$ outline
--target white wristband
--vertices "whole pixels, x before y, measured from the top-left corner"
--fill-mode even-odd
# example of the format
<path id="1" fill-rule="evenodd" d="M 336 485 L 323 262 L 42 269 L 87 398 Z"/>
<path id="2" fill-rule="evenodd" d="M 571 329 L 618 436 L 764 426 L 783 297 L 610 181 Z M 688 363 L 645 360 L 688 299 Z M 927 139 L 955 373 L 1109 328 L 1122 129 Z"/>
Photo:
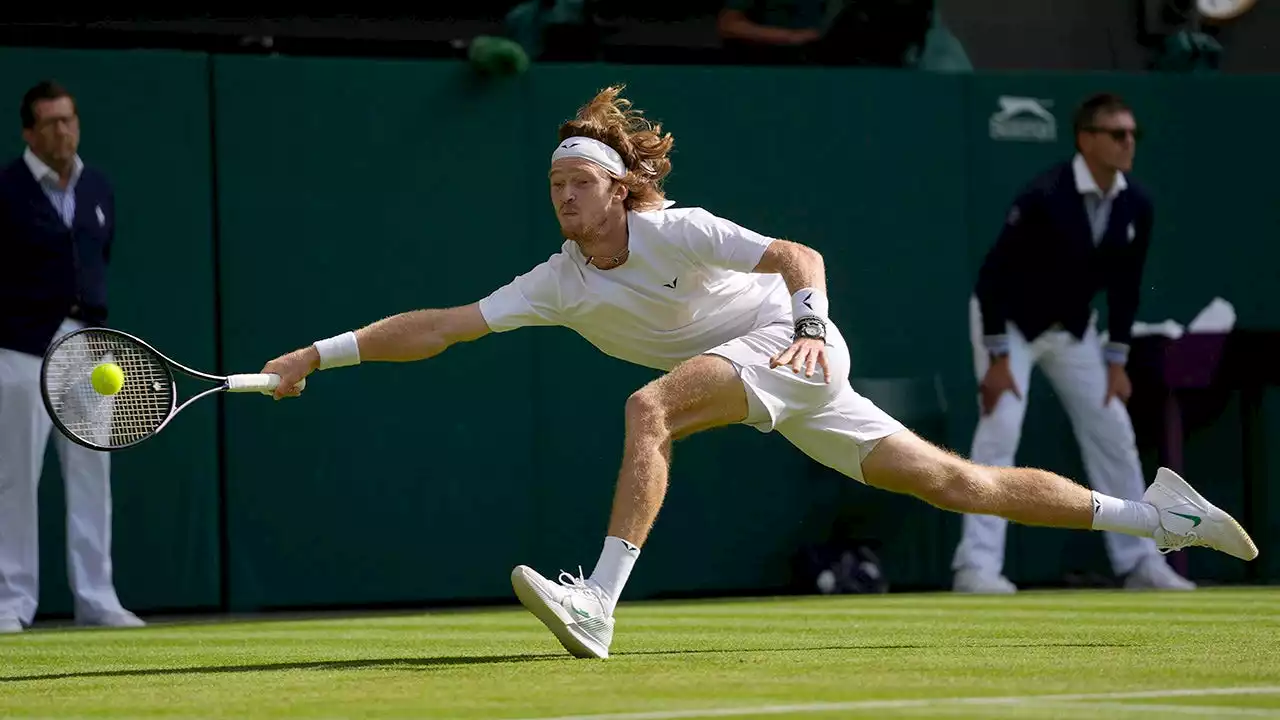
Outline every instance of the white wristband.
<path id="1" fill-rule="evenodd" d="M 349 331 L 340 335 L 318 341 L 314 343 L 320 357 L 319 369 L 323 370 L 333 368 L 356 365 L 360 363 L 360 358 L 358 342 L 354 332 Z"/>
<path id="2" fill-rule="evenodd" d="M 827 297 L 820 291 L 813 288 L 803 288 L 795 293 L 792 297 L 793 321 L 797 321 L 803 317 L 816 317 L 826 323 L 828 319 L 829 308 Z"/>

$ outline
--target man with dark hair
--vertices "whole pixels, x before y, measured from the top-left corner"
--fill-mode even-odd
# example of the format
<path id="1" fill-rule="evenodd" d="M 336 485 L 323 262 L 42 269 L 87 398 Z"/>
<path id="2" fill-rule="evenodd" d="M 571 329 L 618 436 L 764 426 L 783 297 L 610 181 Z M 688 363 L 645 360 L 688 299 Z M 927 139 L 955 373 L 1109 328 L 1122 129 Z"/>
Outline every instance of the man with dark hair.
<path id="1" fill-rule="evenodd" d="M 115 230 L 114 191 L 103 174 L 85 165 L 78 154 L 80 127 L 74 98 L 54 81 L 43 81 L 26 92 L 19 111 L 27 148 L 22 156 L 0 170 L 0 249 L 5 259 L 0 265 L 0 632 L 19 632 L 35 618 L 39 586 L 38 561 L 37 490 L 52 424 L 41 398 L 39 379 L 43 354 L 54 340 L 76 329 L 106 321 L 106 272 Z M 59 434 L 56 442 L 66 490 L 69 581 L 75 597 L 75 616 L 80 624 L 120 627 L 142 626 L 142 621 L 122 607 L 113 585 L 111 554 L 111 507 L 108 454 L 80 447 Z"/>
<path id="2" fill-rule="evenodd" d="M 1061 398 L 1080 445 L 1090 485 L 1100 493 L 1132 501 L 1142 498 L 1145 488 L 1132 425 L 1125 406 L 1132 390 L 1125 366 L 1153 224 L 1153 203 L 1144 189 L 1124 174 L 1131 170 L 1139 131 L 1132 112 L 1118 95 L 1100 94 L 1088 98 L 1078 109 L 1073 126 L 1078 153 L 1032 180 L 1012 203 L 1000 235 L 982 264 L 971 303 L 971 334 L 980 393 L 980 418 L 972 444 L 971 460 L 983 465 L 1012 466 L 1019 442 L 1032 366 L 1039 365 Z M 953 557 L 954 589 L 961 592 L 1010 593 L 1017 589 L 1002 573 L 1007 520 L 997 516 L 971 514 L 964 517 L 962 538 Z M 1149 538 L 1107 531 L 1103 536 L 1113 569 L 1129 588 L 1193 589 L 1195 585 L 1173 572 Z M 1101 343 L 1091 302 L 1099 291 L 1106 291 L 1110 342 Z"/>

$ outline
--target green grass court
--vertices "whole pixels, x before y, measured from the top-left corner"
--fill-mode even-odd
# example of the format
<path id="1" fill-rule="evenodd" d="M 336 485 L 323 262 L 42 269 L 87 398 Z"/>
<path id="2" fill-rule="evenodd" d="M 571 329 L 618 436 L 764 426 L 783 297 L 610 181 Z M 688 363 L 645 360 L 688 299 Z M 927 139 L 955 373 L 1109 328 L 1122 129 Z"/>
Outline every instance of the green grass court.
<path id="1" fill-rule="evenodd" d="M 911 717 L 990 718 L 1280 717 L 1280 588 L 1201 589 L 1193 593 L 1027 592 L 1015 597 L 968 597 L 946 594 L 629 603 L 621 605 L 611 660 L 573 660 L 532 616 L 517 606 L 490 609 L 328 617 L 159 621 L 143 630 L 39 629 L 0 639 L 0 717 L 37 717 L 544 718 L 591 717 L 603 719 Z"/>

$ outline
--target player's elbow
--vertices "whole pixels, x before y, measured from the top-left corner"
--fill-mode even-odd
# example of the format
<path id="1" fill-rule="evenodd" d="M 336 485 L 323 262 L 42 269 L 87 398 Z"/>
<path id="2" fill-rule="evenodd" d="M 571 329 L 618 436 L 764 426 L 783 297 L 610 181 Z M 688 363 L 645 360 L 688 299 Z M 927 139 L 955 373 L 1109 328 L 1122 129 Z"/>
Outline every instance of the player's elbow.
<path id="1" fill-rule="evenodd" d="M 820 274 L 824 271 L 824 262 L 821 254 L 809 246 L 786 240 L 774 240 L 766 250 L 756 268 L 756 272 L 765 273 L 785 273 L 790 269 L 796 269 L 807 275 Z"/>
<path id="2" fill-rule="evenodd" d="M 477 305 L 440 310 L 430 309 L 410 311 L 390 317 L 367 326 L 356 333 L 362 359 L 371 361 L 406 362 L 427 359 L 438 355 L 456 343 L 475 339 L 490 332 Z"/>
<path id="3" fill-rule="evenodd" d="M 477 302 L 469 305 L 451 308 L 437 312 L 434 318 L 433 329 L 435 333 L 446 347 L 458 343 L 472 341 L 489 333 L 490 330 Z"/>
<path id="4" fill-rule="evenodd" d="M 792 242 L 789 249 L 791 256 L 790 265 L 799 269 L 801 274 L 806 277 L 823 277 L 825 273 L 825 265 L 823 256 L 816 250 L 806 245 Z"/>
<path id="5" fill-rule="evenodd" d="M 815 269 L 820 270 L 824 269 L 824 259 L 820 252 L 809 246 L 796 243 L 793 243 L 802 257 L 804 263 Z"/>

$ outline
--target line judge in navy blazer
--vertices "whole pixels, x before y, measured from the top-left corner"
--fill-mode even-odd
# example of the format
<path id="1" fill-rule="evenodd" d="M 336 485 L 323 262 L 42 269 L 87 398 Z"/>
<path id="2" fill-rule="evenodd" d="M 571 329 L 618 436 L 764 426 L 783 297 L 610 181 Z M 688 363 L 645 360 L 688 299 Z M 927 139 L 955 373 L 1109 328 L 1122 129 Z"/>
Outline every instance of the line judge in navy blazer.
<path id="1" fill-rule="evenodd" d="M 37 490 L 52 424 L 42 401 L 38 383 L 42 357 L 54 340 L 75 329 L 102 324 L 107 318 L 107 269 L 115 233 L 115 208 L 112 188 L 103 173 L 86 166 L 78 154 L 80 126 L 74 98 L 56 82 L 44 81 L 28 90 L 21 102 L 22 135 L 28 146 L 22 155 L 0 170 L 0 346 L 0 632 L 19 632 L 33 621 L 39 598 Z M 110 454 L 85 449 L 55 432 L 67 503 L 68 576 L 75 599 L 75 617 L 80 624 L 120 627 L 140 626 L 143 622 L 122 607 L 114 588 L 111 554 Z"/>
<path id="2" fill-rule="evenodd" d="M 1154 210 L 1149 193 L 1125 174 L 1132 169 L 1138 133 L 1134 114 L 1119 96 L 1101 93 L 1086 100 L 1076 112 L 1073 127 L 1078 153 L 1033 179 L 1013 201 L 996 242 L 981 265 L 970 309 L 971 337 L 979 386 L 981 413 L 970 458 L 983 465 L 1012 466 L 1019 443 L 1033 364 L 1040 367 L 1063 403 L 1081 449 L 1089 483 L 1097 492 L 1133 501 L 1141 500 L 1146 488 L 1127 408 L 1131 387 L 1125 368 L 1153 226 Z M 1009 593 L 1017 588 L 1003 573 L 1007 521 L 995 516 L 966 515 L 953 562 L 955 591 Z M 1131 588 L 1193 589 L 1195 585 L 1173 572 L 1150 539 L 1107 531 L 1103 538 L 1115 573 Z M 1091 302 L 1101 292 L 1107 297 L 1109 342 L 1101 343 Z"/>

